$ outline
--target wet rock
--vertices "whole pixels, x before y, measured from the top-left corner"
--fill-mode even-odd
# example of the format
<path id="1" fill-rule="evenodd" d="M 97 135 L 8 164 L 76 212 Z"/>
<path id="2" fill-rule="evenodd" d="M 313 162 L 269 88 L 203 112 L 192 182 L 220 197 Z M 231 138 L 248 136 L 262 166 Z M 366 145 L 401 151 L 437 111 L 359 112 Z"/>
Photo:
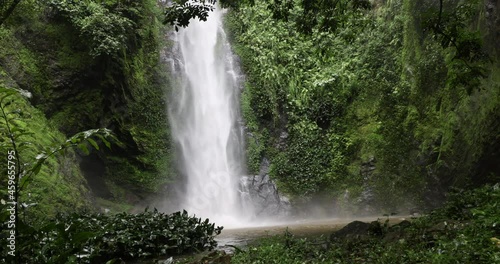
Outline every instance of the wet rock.
<path id="1" fill-rule="evenodd" d="M 391 229 L 403 230 L 411 226 L 412 225 L 410 221 L 406 220 L 404 220 L 399 223 L 392 226 Z"/>
<path id="2" fill-rule="evenodd" d="M 417 212 L 412 212 L 410 213 L 413 218 L 416 218 L 421 216 L 421 214 Z"/>
<path id="3" fill-rule="evenodd" d="M 288 215 L 291 206 L 290 201 L 279 193 L 275 184 L 270 178 L 268 174 L 263 176 L 259 175 L 242 177 L 240 184 L 240 189 L 245 199 L 247 204 L 253 207 L 258 217 L 259 216 L 271 216 L 276 217 Z"/>
<path id="4" fill-rule="evenodd" d="M 276 144 L 277 149 L 281 150 L 285 150 L 287 146 L 287 140 L 289 136 L 288 132 L 284 131 L 283 130 L 280 134 L 279 139 L 277 145 Z"/>
<path id="5" fill-rule="evenodd" d="M 280 140 L 285 140 L 287 139 L 289 135 L 288 132 L 284 131 L 282 131 L 280 135 Z"/>
<path id="6" fill-rule="evenodd" d="M 426 229 L 426 232 L 433 235 L 437 235 L 439 234 L 448 232 L 450 230 L 463 228 L 466 223 L 461 223 L 457 221 L 449 220 L 441 222 L 440 222 L 436 224 L 431 227 Z"/>
<path id="7" fill-rule="evenodd" d="M 388 243 L 392 243 L 399 240 L 403 237 L 403 233 L 398 231 L 399 232 L 390 232 L 386 234 L 382 240 L 383 242 Z"/>
<path id="8" fill-rule="evenodd" d="M 406 220 L 404 220 L 399 223 L 390 227 L 389 232 L 387 232 L 384 236 L 383 241 L 387 243 L 391 243 L 399 240 L 405 238 L 406 231 L 405 230 L 411 226 L 411 222 Z"/>
<path id="9" fill-rule="evenodd" d="M 379 221 L 372 221 L 370 224 L 368 231 L 369 234 L 373 236 L 381 236 L 383 235 L 383 231 L 382 226 Z"/>
<path id="10" fill-rule="evenodd" d="M 261 176 L 265 176 L 269 174 L 270 163 L 268 159 L 267 158 L 263 158 L 261 164 L 260 163 L 259 175 Z"/>
<path id="11" fill-rule="evenodd" d="M 162 261 L 158 261 L 157 264 L 173 264 L 174 262 L 173 257 L 171 257 L 167 259 Z"/>
<path id="12" fill-rule="evenodd" d="M 370 177 L 372 173 L 376 168 L 375 163 L 376 161 L 374 157 L 370 157 L 368 161 L 361 164 L 361 167 L 360 172 L 363 177 L 364 181 L 369 180 Z"/>
<path id="13" fill-rule="evenodd" d="M 359 215 L 372 215 L 376 213 L 375 206 L 376 202 L 375 201 L 375 195 L 373 189 L 370 184 L 370 180 L 376 168 L 376 159 L 372 156 L 369 160 L 361 164 L 360 173 L 363 179 L 363 190 L 359 197 L 357 201 L 356 201 L 360 209 Z"/>
<path id="14" fill-rule="evenodd" d="M 338 231 L 334 232 L 330 237 L 331 240 L 348 239 L 364 239 L 375 236 L 381 236 L 383 232 L 381 225 L 378 221 L 374 221 L 370 223 L 367 223 L 359 221 L 353 221 Z"/>
<path id="15" fill-rule="evenodd" d="M 257 217 L 270 217 L 275 218 L 285 217 L 289 215 L 291 211 L 291 204 L 288 198 L 280 194 L 276 185 L 273 180 L 270 179 L 269 175 L 270 161 L 265 157 L 261 162 L 259 171 L 259 175 L 247 176 L 242 177 L 240 181 L 240 186 L 239 188 L 243 202 L 247 208 L 253 208 Z"/>

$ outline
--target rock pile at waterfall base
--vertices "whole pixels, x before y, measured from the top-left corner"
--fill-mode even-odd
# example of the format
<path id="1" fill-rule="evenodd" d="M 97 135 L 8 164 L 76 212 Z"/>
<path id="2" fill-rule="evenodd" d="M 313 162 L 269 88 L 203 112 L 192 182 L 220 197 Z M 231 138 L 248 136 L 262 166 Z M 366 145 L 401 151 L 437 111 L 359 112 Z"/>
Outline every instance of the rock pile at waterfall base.
<path id="1" fill-rule="evenodd" d="M 261 162 L 259 175 L 241 177 L 240 186 L 240 190 L 242 193 L 246 204 L 252 206 L 257 216 L 262 217 L 282 218 L 290 215 L 291 209 L 291 204 L 288 198 L 278 192 L 277 185 L 269 178 L 269 169 L 270 163 L 265 157 Z"/>

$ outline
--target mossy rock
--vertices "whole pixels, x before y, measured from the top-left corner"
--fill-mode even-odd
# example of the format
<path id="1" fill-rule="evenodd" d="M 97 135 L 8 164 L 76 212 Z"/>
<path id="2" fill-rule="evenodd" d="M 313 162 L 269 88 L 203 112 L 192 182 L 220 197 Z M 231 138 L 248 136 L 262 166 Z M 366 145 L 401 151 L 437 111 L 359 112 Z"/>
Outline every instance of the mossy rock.
<path id="1" fill-rule="evenodd" d="M 33 181 L 22 190 L 19 202 L 36 205 L 26 210 L 31 221 L 35 221 L 52 217 L 59 213 L 74 210 L 87 210 L 92 208 L 90 201 L 90 194 L 85 180 L 79 168 L 75 152 L 69 149 L 64 152 L 51 156 L 46 160 L 38 174 L 34 176 Z M 50 153 L 51 149 L 58 147 L 66 140 L 65 136 L 49 124 L 43 113 L 31 106 L 27 99 L 18 94 L 6 100 L 11 100 L 10 104 L 5 107 L 6 111 L 18 110 L 20 119 L 10 122 L 11 128 L 16 127 L 23 130 L 28 134 L 17 137 L 16 145 L 26 144 L 30 147 L 18 149 L 20 161 L 27 170 L 35 164 L 37 155 L 43 152 Z M 13 147 L 5 140 L 1 147 L 3 154 Z M 2 190 L 7 190 L 6 181 L 1 180 Z M 7 138 L 4 130 L 1 130 L 2 138 Z M 3 119 L 0 123 L 5 126 Z"/>

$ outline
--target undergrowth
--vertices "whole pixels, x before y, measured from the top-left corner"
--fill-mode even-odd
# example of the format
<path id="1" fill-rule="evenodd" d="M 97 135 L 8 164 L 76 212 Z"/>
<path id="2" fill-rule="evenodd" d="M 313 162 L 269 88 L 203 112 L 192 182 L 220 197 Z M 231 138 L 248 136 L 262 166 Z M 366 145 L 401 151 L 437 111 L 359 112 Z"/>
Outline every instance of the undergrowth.
<path id="1" fill-rule="evenodd" d="M 123 213 L 112 215 L 89 213 L 77 213 L 56 216 L 52 221 L 47 221 L 35 227 L 20 221 L 16 248 L 20 255 L 16 263 L 119 263 L 124 260 L 131 259 L 141 259 L 153 257 L 175 255 L 212 249 L 218 244 L 213 238 L 221 232 L 222 227 L 217 227 L 207 219 L 203 220 L 193 216 L 189 216 L 186 211 L 167 214 L 154 210 L 136 214 Z M 0 217 L 2 223 L 2 229 L 6 229 L 7 210 L 2 206 Z M 8 261 L 7 250 L 2 250 L 0 258 L 3 262 Z M 0 247 L 7 249 L 7 239 L 2 237 L 0 241 Z"/>
<path id="2" fill-rule="evenodd" d="M 246 250 L 237 252 L 232 259 L 232 263 L 376 263 L 500 263 L 500 184 L 467 191 L 456 191 L 451 194 L 447 203 L 441 208 L 434 211 L 428 215 L 414 220 L 406 225 L 401 224 L 390 227 L 386 225 L 382 228 L 382 234 L 336 240 L 324 237 L 314 240 L 303 238 L 297 238 L 288 232 L 283 235 L 263 239 Z"/>

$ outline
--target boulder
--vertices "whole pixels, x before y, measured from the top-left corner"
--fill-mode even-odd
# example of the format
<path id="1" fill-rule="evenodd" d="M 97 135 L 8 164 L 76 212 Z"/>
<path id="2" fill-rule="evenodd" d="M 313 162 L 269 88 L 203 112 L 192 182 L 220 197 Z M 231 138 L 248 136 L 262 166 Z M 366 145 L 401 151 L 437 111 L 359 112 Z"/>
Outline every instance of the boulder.
<path id="1" fill-rule="evenodd" d="M 403 221 L 390 227 L 388 232 L 384 235 L 383 241 L 387 243 L 391 243 L 405 238 L 406 231 L 405 230 L 409 227 L 411 226 L 411 222 L 407 220 L 403 220 Z"/>
<path id="2" fill-rule="evenodd" d="M 378 221 L 374 221 L 370 223 L 367 223 L 359 221 L 353 221 L 338 231 L 334 232 L 330 237 L 331 240 L 348 239 L 365 239 L 370 237 L 379 236 L 383 235 L 382 227 Z"/>
<path id="3" fill-rule="evenodd" d="M 275 219 L 283 218 L 290 215 L 291 209 L 291 204 L 288 198 L 278 192 L 278 188 L 274 182 L 269 176 L 270 161 L 266 157 L 261 161 L 259 175 L 245 176 L 240 179 L 240 185 L 239 187 L 240 193 L 246 208 L 253 207 L 256 217 L 263 218 L 269 217 Z"/>
<path id="4" fill-rule="evenodd" d="M 274 182 L 269 177 L 267 174 L 263 176 L 259 175 L 241 177 L 240 183 L 240 189 L 242 197 L 244 197 L 244 202 L 254 208 L 257 217 L 283 217 L 289 214 L 291 206 L 290 202 L 287 197 L 280 195 Z"/>

